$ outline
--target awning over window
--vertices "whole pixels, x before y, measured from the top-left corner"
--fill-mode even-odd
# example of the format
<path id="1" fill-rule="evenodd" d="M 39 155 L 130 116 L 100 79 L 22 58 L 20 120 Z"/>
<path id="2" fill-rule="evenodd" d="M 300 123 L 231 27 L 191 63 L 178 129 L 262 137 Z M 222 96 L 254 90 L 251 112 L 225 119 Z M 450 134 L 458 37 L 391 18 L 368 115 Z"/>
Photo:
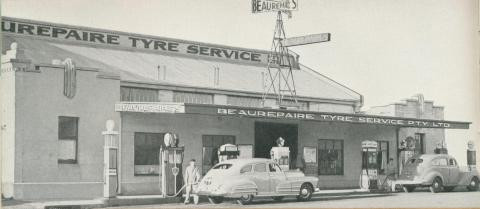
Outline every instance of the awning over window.
<path id="1" fill-rule="evenodd" d="M 115 111 L 122 112 L 155 113 L 193 114 L 197 114 L 219 116 L 257 118 L 281 120 L 299 120 L 325 122 L 338 122 L 362 124 L 382 125 L 404 127 L 429 128 L 458 129 L 469 129 L 470 122 L 451 121 L 396 117 L 390 117 L 374 115 L 335 113 L 327 113 L 307 111 L 288 110 L 261 108 L 239 107 L 219 105 L 190 104 L 180 103 L 149 103 L 127 102 L 123 102 L 115 104 Z"/>

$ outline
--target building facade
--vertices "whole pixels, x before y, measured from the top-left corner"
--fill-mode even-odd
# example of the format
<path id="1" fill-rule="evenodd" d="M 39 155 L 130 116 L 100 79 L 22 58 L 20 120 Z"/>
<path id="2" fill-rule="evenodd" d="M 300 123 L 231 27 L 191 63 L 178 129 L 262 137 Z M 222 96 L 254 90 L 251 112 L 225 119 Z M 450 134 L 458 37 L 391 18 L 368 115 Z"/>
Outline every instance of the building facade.
<path id="1" fill-rule="evenodd" d="M 268 55 L 267 51 L 218 45 L 75 26 L 4 17 L 2 21 L 2 65 L 0 73 L 0 119 L 2 150 L 2 196 L 20 199 L 58 198 L 87 198 L 102 197 L 104 173 L 103 162 L 103 132 L 106 120 L 113 120 L 119 133 L 118 172 L 118 195 L 161 194 L 160 150 L 163 146 L 163 136 L 168 132 L 178 135 L 179 145 L 185 148 L 182 165 L 186 166 L 188 159 L 196 159 L 203 174 L 216 162 L 215 153 L 219 146 L 228 143 L 242 147 L 241 157 L 269 157 L 269 152 L 278 137 L 284 137 L 290 150 L 291 169 L 301 168 L 308 175 L 320 176 L 319 188 L 357 188 L 361 169 L 361 142 L 365 140 L 377 140 L 383 157 L 380 174 L 388 158 L 396 159 L 399 139 L 418 133 L 422 134 L 425 153 L 442 137 L 444 128 L 468 129 L 468 122 L 443 121 L 443 110 L 426 101 L 423 116 L 411 111 L 417 107 L 408 103 L 388 107 L 396 111 L 389 115 L 378 109 L 367 114 L 359 112 L 363 102 L 362 95 L 300 64 L 294 72 L 297 88 L 298 102 L 295 109 L 279 109 L 274 96 L 270 94 L 264 105 L 262 101 L 263 88 L 269 82 L 265 70 Z"/>

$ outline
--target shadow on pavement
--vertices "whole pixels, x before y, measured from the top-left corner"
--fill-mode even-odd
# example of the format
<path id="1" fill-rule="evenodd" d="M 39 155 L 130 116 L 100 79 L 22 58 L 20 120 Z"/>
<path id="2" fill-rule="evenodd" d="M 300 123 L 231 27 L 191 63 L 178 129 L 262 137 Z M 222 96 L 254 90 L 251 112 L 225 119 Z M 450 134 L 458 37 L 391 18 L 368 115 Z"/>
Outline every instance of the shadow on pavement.
<path id="1" fill-rule="evenodd" d="M 321 201 L 334 200 L 339 200 L 356 199 L 367 198 L 384 197 L 393 195 L 395 194 L 389 193 L 365 193 L 363 194 L 353 194 L 345 195 L 331 194 L 333 195 L 327 194 L 316 195 L 312 197 L 312 198 L 309 202 Z M 262 198 L 254 199 L 254 201 L 250 204 L 252 205 L 263 204 L 267 204 L 271 205 L 275 204 L 292 203 L 297 202 L 296 198 L 292 197 L 288 197 L 281 201 L 274 201 L 273 199 L 269 198 Z"/>
<path id="2" fill-rule="evenodd" d="M 32 201 L 26 201 L 11 199 L 2 199 L 2 206 L 12 206 L 19 205 L 27 203 L 29 203 Z"/>

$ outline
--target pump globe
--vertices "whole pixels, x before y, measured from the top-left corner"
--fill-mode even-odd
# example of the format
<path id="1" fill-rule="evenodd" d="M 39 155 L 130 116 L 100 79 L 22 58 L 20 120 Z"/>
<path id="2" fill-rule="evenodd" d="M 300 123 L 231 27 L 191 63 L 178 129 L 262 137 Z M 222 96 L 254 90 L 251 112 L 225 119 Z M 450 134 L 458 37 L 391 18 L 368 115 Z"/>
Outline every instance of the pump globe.
<path id="1" fill-rule="evenodd" d="M 115 127 L 115 123 L 114 120 L 107 120 L 106 123 L 106 127 L 107 131 L 113 131 L 114 127 Z"/>

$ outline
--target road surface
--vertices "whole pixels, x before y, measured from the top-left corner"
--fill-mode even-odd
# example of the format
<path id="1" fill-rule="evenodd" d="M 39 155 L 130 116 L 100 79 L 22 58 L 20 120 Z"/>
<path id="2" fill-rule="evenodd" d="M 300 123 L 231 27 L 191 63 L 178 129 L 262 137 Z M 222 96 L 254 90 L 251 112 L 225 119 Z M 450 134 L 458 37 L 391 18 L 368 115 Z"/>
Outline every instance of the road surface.
<path id="1" fill-rule="evenodd" d="M 420 190 L 409 193 L 368 193 L 341 195 L 336 194 L 332 195 L 324 194 L 319 194 L 314 196 L 311 201 L 305 202 L 296 202 L 295 197 L 287 198 L 280 202 L 276 202 L 269 198 L 257 199 L 251 204 L 242 206 L 237 204 L 233 201 L 226 201 L 223 203 L 215 205 L 208 203 L 201 203 L 197 205 L 184 205 L 183 203 L 154 205 L 124 206 L 117 208 L 140 208 L 144 209 L 149 208 L 241 208 L 329 208 L 349 208 L 353 207 L 368 208 L 397 208 L 402 207 L 429 208 L 440 207 L 444 208 L 453 207 L 463 207 L 476 208 L 480 207 L 480 192 L 469 192 L 463 191 L 435 193 L 431 193 L 427 190 Z"/>

